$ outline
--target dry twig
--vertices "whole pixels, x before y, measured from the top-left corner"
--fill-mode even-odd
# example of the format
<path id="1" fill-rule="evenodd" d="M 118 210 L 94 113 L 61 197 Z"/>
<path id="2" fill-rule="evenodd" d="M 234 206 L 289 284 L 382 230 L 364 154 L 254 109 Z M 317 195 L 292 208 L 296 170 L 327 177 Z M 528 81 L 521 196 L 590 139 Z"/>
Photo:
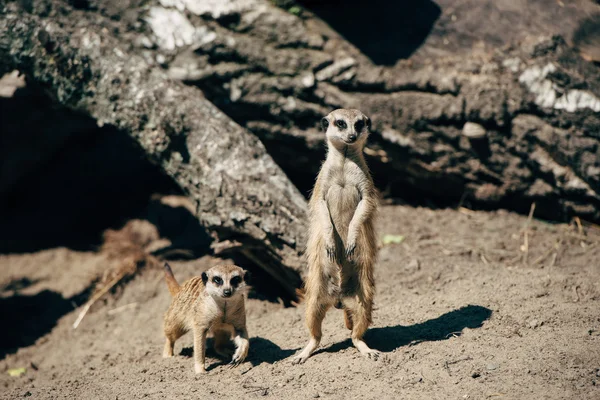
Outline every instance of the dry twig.
<path id="1" fill-rule="evenodd" d="M 530 209 L 528 217 L 525 225 L 523 229 L 524 238 L 524 242 L 522 246 L 521 245 L 521 250 L 523 253 L 523 264 L 527 264 L 528 260 L 529 246 L 529 228 L 532 220 L 536 205 L 535 203 L 532 203 Z"/>

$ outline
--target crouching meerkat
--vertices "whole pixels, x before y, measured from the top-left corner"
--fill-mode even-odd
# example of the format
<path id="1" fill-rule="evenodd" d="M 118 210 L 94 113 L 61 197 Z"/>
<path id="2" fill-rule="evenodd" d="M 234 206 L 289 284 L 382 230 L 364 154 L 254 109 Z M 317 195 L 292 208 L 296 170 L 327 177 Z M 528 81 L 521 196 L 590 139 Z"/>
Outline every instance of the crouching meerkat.
<path id="1" fill-rule="evenodd" d="M 216 353 L 226 358 L 232 357 L 230 365 L 236 366 L 243 362 L 248 354 L 249 346 L 248 334 L 246 326 L 245 297 L 249 276 L 248 272 L 235 265 L 224 265 L 216 266 L 201 274 L 201 277 L 194 277 L 179 285 L 176 280 L 169 265 L 165 263 L 165 278 L 169 291 L 173 297 L 171 304 L 164 317 L 164 332 L 166 339 L 164 348 L 163 357 L 172 357 L 175 341 L 191 329 L 194 339 L 194 365 L 196 374 L 205 372 L 205 350 L 207 334 L 212 333 L 214 337 L 214 348 Z M 228 346 L 232 338 L 236 348 L 234 353 Z"/>
<path id="2" fill-rule="evenodd" d="M 327 157 L 318 175 L 309 203 L 309 229 L 306 253 L 308 264 L 308 273 L 305 285 L 306 323 L 311 337 L 307 345 L 293 360 L 294 364 L 305 362 L 318 347 L 322 336 L 322 322 L 328 309 L 333 305 L 337 308 L 343 308 L 346 327 L 351 330 L 352 342 L 361 354 L 377 361 L 381 353 L 368 347 L 362 338 L 372 321 L 373 300 L 375 289 L 373 268 L 377 253 L 374 219 L 378 205 L 378 194 L 362 153 L 369 134 L 370 119 L 358 110 L 338 109 L 323 118 L 321 124 L 326 133 L 328 149 Z"/>

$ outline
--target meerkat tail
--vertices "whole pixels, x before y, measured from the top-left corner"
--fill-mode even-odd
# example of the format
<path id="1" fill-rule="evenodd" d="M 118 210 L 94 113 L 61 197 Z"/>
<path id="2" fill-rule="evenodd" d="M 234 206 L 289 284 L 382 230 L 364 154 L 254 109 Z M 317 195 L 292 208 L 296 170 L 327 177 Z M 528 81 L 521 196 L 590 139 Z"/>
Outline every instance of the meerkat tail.
<path id="1" fill-rule="evenodd" d="M 168 288 L 169 291 L 172 296 L 174 296 L 179 292 L 180 288 L 180 286 L 176 280 L 172 271 L 171 268 L 168 263 L 165 263 L 164 267 L 165 271 L 165 278 Z"/>

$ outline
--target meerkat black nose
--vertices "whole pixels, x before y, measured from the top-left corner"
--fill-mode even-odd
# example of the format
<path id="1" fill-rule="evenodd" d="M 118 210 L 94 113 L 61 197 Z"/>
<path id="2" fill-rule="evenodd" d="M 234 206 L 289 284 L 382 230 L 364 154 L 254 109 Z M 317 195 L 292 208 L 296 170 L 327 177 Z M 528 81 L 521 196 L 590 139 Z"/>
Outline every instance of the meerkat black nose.
<path id="1" fill-rule="evenodd" d="M 230 297 L 232 294 L 232 290 L 230 289 L 224 289 L 223 292 L 224 297 Z"/>
<path id="2" fill-rule="evenodd" d="M 352 133 L 348 135 L 348 140 L 352 142 L 356 140 L 357 139 L 357 135 L 353 133 Z"/>

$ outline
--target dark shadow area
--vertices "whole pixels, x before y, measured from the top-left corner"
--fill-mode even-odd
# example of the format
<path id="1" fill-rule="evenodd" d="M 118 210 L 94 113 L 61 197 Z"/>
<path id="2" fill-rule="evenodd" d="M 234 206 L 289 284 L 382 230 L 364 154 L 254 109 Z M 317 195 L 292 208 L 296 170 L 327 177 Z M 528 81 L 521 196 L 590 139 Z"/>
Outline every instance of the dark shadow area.
<path id="1" fill-rule="evenodd" d="M 377 0 L 332 0 L 328 1 L 306 0 L 299 0 L 298 2 L 324 20 L 336 31 L 355 46 L 376 64 L 381 65 L 393 65 L 400 59 L 405 59 L 409 57 L 423 44 L 430 33 L 434 24 L 441 14 L 441 9 L 436 3 L 429 0 L 413 0 L 399 1 Z"/>
<path id="2" fill-rule="evenodd" d="M 94 120 L 62 108 L 57 108 L 38 90 L 28 87 L 17 91 L 11 99 L 0 98 L 0 253 L 27 252 L 62 246 L 78 250 L 88 250 L 100 245 L 104 229 L 122 226 L 126 220 L 137 217 L 146 208 L 152 193 L 181 193 L 177 185 L 156 166 L 149 161 L 134 139 L 112 127 L 99 128 Z M 180 210 L 172 210 L 162 219 L 182 219 Z M 194 232 L 201 237 L 198 226 Z"/>
<path id="3" fill-rule="evenodd" d="M 60 294 L 46 289 L 34 295 L 23 295 L 17 292 L 12 296 L 0 297 L 0 312 L 3 329 L 0 329 L 0 359 L 15 352 L 20 348 L 32 345 L 40 338 L 49 333 L 54 327 L 60 318 L 85 302 L 89 294 L 89 289 L 70 298 L 65 298 Z M 20 280 L 11 282 L 3 288 L 0 294 L 4 295 L 6 291 L 11 290 L 5 288 L 17 287 L 21 284 Z"/>
<path id="4" fill-rule="evenodd" d="M 193 347 L 185 347 L 180 351 L 179 355 L 184 357 L 189 358 L 193 357 Z M 209 348 L 207 345 L 207 351 L 208 353 L 209 349 L 212 349 L 212 344 Z"/>
<path id="5" fill-rule="evenodd" d="M 369 329 L 365 336 L 365 340 L 370 347 L 385 352 L 389 352 L 406 345 L 429 341 L 434 341 L 445 340 L 453 336 L 460 336 L 463 329 L 468 328 L 472 329 L 481 327 L 484 321 L 490 318 L 492 311 L 485 307 L 474 305 L 469 305 L 444 314 L 437 318 L 421 323 L 410 326 L 403 326 L 399 325 L 387 327 Z M 336 352 L 353 346 L 349 338 L 348 340 L 334 344 L 318 352 Z"/>
<path id="6" fill-rule="evenodd" d="M 281 349 L 278 345 L 267 339 L 258 337 L 250 338 L 250 349 L 248 359 L 252 364 L 253 366 L 257 366 L 263 363 L 272 364 L 278 361 L 280 361 L 294 354 L 300 348 L 294 349 Z"/>
<path id="7" fill-rule="evenodd" d="M 22 290 L 39 282 L 41 280 L 32 280 L 26 277 L 24 277 L 17 279 L 13 280 L 0 287 L 0 295 L 10 291 L 16 292 Z"/>
<path id="8" fill-rule="evenodd" d="M 272 364 L 278 361 L 280 361 L 294 354 L 300 348 L 285 350 L 280 348 L 278 345 L 267 339 L 257 337 L 249 338 L 250 344 L 250 348 L 249 353 L 245 362 L 250 362 L 254 368 L 255 367 L 263 363 Z M 230 360 L 224 360 L 220 355 L 216 354 L 213 348 L 213 338 L 207 338 L 206 355 L 208 357 L 219 359 L 220 361 L 207 365 L 207 370 L 210 370 L 222 365 L 226 365 Z M 193 347 L 184 347 L 178 355 L 189 358 L 193 357 Z M 235 349 L 232 342 L 231 344 L 231 350 Z"/>
<path id="9" fill-rule="evenodd" d="M 492 155 L 490 147 L 490 143 L 489 138 L 485 137 L 477 140 L 471 140 L 470 143 L 471 147 L 475 153 L 481 160 L 485 161 L 489 159 Z"/>
<path id="10" fill-rule="evenodd" d="M 167 238 L 171 241 L 171 245 L 152 252 L 153 255 L 162 259 L 170 260 L 185 259 L 193 259 L 212 252 L 210 245 L 213 240 L 195 215 L 185 205 L 171 204 L 166 204 L 159 197 L 151 199 L 146 210 L 144 217 L 157 228 L 160 237 Z M 175 203 L 181 199 L 174 199 Z"/>
<path id="11" fill-rule="evenodd" d="M 206 352 L 205 354 L 207 358 L 205 368 L 207 372 L 212 370 L 220 366 L 226 366 L 230 361 L 230 359 L 226 359 L 219 355 L 214 351 L 213 344 L 213 338 L 208 338 L 206 345 Z M 185 347 L 180 351 L 179 355 L 188 358 L 192 358 L 194 353 L 193 347 Z M 208 359 L 209 358 L 216 359 L 219 361 L 213 362 Z M 233 344 L 232 344 L 230 349 L 234 349 Z"/>
<path id="12" fill-rule="evenodd" d="M 263 269 L 259 267 L 251 260 L 242 254 L 238 253 L 228 252 L 229 253 L 218 255 L 231 260 L 237 265 L 245 269 L 249 270 L 251 274 L 250 287 L 248 294 L 248 298 L 275 303 L 281 303 L 286 307 L 292 306 L 292 299 L 289 293 L 284 289 L 280 283 Z M 299 277 L 297 282 L 301 282 Z"/>

